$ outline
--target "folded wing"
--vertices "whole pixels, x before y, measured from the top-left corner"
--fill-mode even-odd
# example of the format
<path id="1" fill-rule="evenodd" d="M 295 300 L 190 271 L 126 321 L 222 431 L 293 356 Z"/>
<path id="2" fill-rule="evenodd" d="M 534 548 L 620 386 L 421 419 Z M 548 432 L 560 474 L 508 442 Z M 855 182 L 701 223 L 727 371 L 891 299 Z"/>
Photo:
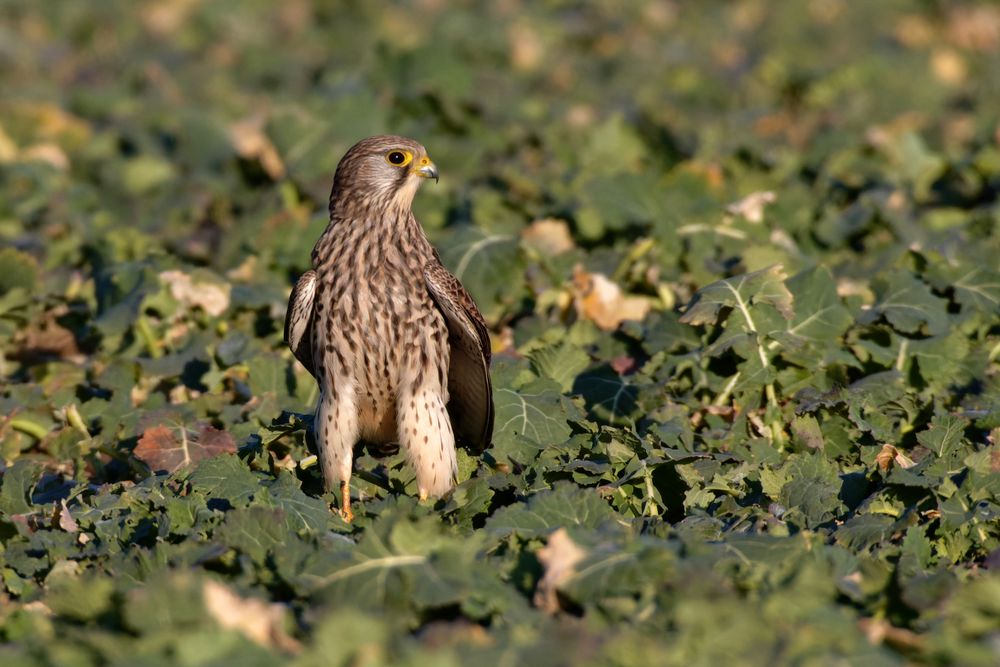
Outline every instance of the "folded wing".
<path id="1" fill-rule="evenodd" d="M 285 318 L 284 339 L 289 346 L 295 356 L 312 375 L 316 377 L 312 359 L 311 325 L 313 314 L 313 302 L 315 293 L 316 279 L 316 271 L 310 270 L 301 275 L 290 296 Z"/>
<path id="2" fill-rule="evenodd" d="M 448 376 L 449 398 L 448 408 L 456 435 L 463 444 L 477 452 L 486 448 L 491 442 L 494 420 L 494 410 L 489 369 L 491 354 L 489 334 L 484 320 L 473 300 L 457 278 L 450 273 L 435 259 L 424 268 L 424 278 L 430 294 L 447 321 L 451 358 Z"/>

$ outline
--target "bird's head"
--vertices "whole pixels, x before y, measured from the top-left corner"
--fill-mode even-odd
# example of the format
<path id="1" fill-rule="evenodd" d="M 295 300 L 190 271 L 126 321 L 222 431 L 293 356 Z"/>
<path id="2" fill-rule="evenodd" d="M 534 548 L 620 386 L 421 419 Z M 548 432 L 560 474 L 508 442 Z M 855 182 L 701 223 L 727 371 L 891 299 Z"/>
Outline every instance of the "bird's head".
<path id="1" fill-rule="evenodd" d="M 362 197 L 408 210 L 419 185 L 427 178 L 438 179 L 438 169 L 428 156 L 425 148 L 414 140 L 400 136 L 380 135 L 361 140 L 348 150 L 338 165 L 331 197 L 331 207 L 334 203 L 334 199 Z"/>

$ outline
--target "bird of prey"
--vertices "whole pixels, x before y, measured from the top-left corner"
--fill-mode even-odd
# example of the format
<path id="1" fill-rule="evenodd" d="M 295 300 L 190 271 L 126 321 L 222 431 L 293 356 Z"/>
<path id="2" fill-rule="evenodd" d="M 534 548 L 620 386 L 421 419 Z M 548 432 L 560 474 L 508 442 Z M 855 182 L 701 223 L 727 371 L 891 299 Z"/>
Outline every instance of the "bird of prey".
<path id="1" fill-rule="evenodd" d="M 440 497 L 454 488 L 456 472 L 456 440 L 479 452 L 491 443 L 494 413 L 489 367 L 491 352 L 488 330 L 479 309 L 457 278 L 447 271 L 412 212 L 410 204 L 424 179 L 438 179 L 438 170 L 421 144 L 400 136 L 374 136 L 358 142 L 342 158 L 336 170 L 329 204 L 330 222 L 312 250 L 312 269 L 301 275 L 291 294 L 285 321 L 285 340 L 294 355 L 318 381 L 320 392 L 315 414 L 315 436 L 324 479 L 329 490 L 340 489 L 342 518 L 351 521 L 350 487 L 354 446 L 359 440 L 375 444 L 399 443 L 415 471 L 420 498 Z"/>

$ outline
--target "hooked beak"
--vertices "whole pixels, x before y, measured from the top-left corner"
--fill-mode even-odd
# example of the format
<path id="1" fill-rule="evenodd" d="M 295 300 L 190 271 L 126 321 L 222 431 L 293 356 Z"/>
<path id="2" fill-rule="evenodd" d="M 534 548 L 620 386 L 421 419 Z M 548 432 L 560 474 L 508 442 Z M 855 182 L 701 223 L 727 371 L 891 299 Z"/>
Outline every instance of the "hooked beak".
<path id="1" fill-rule="evenodd" d="M 429 158 L 425 156 L 419 160 L 412 170 L 411 172 L 423 178 L 433 178 L 437 183 L 439 179 L 439 173 L 437 167 Z"/>

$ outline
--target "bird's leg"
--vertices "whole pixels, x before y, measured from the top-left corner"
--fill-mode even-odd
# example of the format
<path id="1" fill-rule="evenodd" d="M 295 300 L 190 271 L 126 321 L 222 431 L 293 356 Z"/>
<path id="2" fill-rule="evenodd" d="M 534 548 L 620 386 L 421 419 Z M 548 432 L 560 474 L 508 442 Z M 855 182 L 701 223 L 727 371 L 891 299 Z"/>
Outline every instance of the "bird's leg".
<path id="1" fill-rule="evenodd" d="M 351 523 L 354 517 L 351 507 L 349 485 L 349 480 L 343 480 L 340 482 L 341 500 L 341 504 L 340 515 L 345 522 Z"/>
<path id="2" fill-rule="evenodd" d="M 319 402 L 315 419 L 317 447 L 324 477 L 325 484 L 328 490 L 339 488 L 341 499 L 340 516 L 349 523 L 354 516 L 350 505 L 349 482 L 352 473 L 353 449 L 359 434 L 359 425 L 353 386 L 350 382 L 336 385 L 336 391 L 329 391 L 324 387 Z"/>
<path id="3" fill-rule="evenodd" d="M 408 459 L 416 474 L 419 495 L 421 499 L 442 496 L 453 488 L 457 468 L 454 436 L 445 401 L 439 387 L 425 385 L 405 387 L 399 394 L 397 401 L 397 426 L 401 447 L 406 451 Z"/>

